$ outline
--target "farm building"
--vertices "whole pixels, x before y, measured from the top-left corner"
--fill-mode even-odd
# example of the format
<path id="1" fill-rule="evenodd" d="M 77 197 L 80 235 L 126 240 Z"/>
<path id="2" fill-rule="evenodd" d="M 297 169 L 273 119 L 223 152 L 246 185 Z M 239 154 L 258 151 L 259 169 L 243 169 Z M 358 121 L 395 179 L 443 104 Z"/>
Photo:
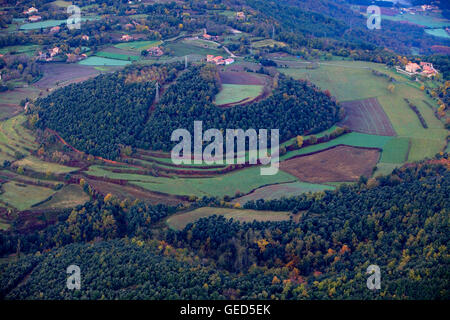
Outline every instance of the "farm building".
<path id="1" fill-rule="evenodd" d="M 226 59 L 224 61 L 225 65 L 229 65 L 235 62 L 235 60 L 231 58 Z"/>
<path id="2" fill-rule="evenodd" d="M 58 47 L 54 47 L 54 48 L 50 50 L 50 56 L 52 57 L 58 55 L 61 51 Z"/>
<path id="3" fill-rule="evenodd" d="M 401 69 L 403 68 L 397 66 L 396 68 L 397 72 L 409 75 L 410 76 L 417 75 L 421 75 L 426 77 L 430 77 L 434 76 L 439 73 L 438 72 L 433 66 L 433 64 L 428 62 L 420 62 L 420 65 L 416 63 L 409 62 L 405 67 L 405 69 Z"/>
<path id="4" fill-rule="evenodd" d="M 150 56 L 156 56 L 158 57 L 163 55 L 164 53 L 160 47 L 156 46 L 154 47 L 150 47 L 152 48 L 147 49 L 147 53 L 148 52 Z"/>
<path id="5" fill-rule="evenodd" d="M 31 16 L 27 19 L 31 22 L 36 22 L 41 20 L 42 19 L 41 16 L 34 15 L 32 16 Z"/>
<path id="6" fill-rule="evenodd" d="M 54 48 L 44 52 L 40 51 L 39 50 L 37 59 L 39 60 L 48 62 L 53 60 L 53 57 L 59 54 L 61 51 L 58 47 L 54 47 Z"/>
<path id="7" fill-rule="evenodd" d="M 240 19 L 245 19 L 245 15 L 244 12 L 237 12 L 236 15 L 237 18 Z"/>
<path id="8" fill-rule="evenodd" d="M 124 41 L 128 41 L 133 40 L 133 37 L 129 35 L 125 34 L 127 35 L 122 35 L 121 40 Z"/>
<path id="9" fill-rule="evenodd" d="M 410 63 L 412 62 L 408 63 L 405 67 L 405 70 L 408 72 L 413 73 L 418 72 L 416 71 L 421 68 L 420 67 L 418 64 L 414 63 Z"/>
<path id="10" fill-rule="evenodd" d="M 225 59 L 221 56 L 207 55 L 207 62 L 215 63 L 217 65 L 227 65 L 231 64 L 235 62 L 235 60 L 231 58 Z"/>
<path id="11" fill-rule="evenodd" d="M 425 76 L 430 77 L 435 75 L 438 73 L 436 69 L 435 70 L 432 63 L 424 62 L 420 62 L 420 66 L 422 69 L 422 70 L 421 74 Z"/>
<path id="12" fill-rule="evenodd" d="M 31 14 L 39 12 L 37 11 L 39 10 L 34 7 L 30 7 L 29 9 L 24 11 L 23 13 L 26 14 Z"/>
<path id="13" fill-rule="evenodd" d="M 51 35 L 52 34 L 57 33 L 60 31 L 60 26 L 54 26 L 56 27 L 52 27 L 50 30 Z"/>
<path id="14" fill-rule="evenodd" d="M 203 38 L 207 40 L 218 41 L 219 39 L 219 37 L 217 36 L 213 36 L 206 33 L 204 35 L 203 33 Z"/>

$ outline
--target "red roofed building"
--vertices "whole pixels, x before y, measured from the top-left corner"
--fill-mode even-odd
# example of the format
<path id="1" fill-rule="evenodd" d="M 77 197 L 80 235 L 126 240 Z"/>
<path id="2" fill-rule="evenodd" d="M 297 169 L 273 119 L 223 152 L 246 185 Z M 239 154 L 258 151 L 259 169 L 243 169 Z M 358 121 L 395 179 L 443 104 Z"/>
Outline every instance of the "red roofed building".
<path id="1" fill-rule="evenodd" d="M 38 11 L 39 10 L 33 7 L 30 8 L 22 13 L 27 14 L 37 13 Z"/>
<path id="2" fill-rule="evenodd" d="M 435 75 L 438 73 L 436 69 L 435 70 L 432 63 L 424 62 L 420 62 L 420 66 L 422 69 L 423 70 L 421 74 L 425 76 L 430 77 Z"/>
<path id="3" fill-rule="evenodd" d="M 56 27 L 52 27 L 50 30 L 50 33 L 58 33 L 60 31 L 60 27 L 58 26 L 54 26 Z"/>
<path id="4" fill-rule="evenodd" d="M 420 66 L 418 64 L 409 62 L 405 67 L 405 70 L 408 72 L 412 73 L 416 73 L 419 68 L 420 70 Z"/>
<path id="5" fill-rule="evenodd" d="M 123 35 L 121 38 L 122 41 L 129 41 L 133 39 L 133 37 L 128 35 Z"/>
<path id="6" fill-rule="evenodd" d="M 224 61 L 225 65 L 229 65 L 235 62 L 235 60 L 231 58 L 226 59 Z"/>
<path id="7" fill-rule="evenodd" d="M 31 16 L 27 19 L 31 22 L 36 22 L 41 20 L 42 19 L 41 16 L 34 15 L 32 16 Z"/>
<path id="8" fill-rule="evenodd" d="M 152 47 L 146 50 L 148 51 L 151 56 L 156 56 L 158 57 L 163 55 L 165 53 L 157 46 L 153 47 Z"/>

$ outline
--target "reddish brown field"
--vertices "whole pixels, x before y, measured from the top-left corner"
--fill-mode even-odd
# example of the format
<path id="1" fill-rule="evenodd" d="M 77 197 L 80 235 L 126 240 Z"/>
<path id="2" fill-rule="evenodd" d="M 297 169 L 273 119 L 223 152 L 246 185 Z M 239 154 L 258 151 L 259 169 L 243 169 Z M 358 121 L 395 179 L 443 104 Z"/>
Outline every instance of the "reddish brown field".
<path id="1" fill-rule="evenodd" d="M 48 64 L 43 64 L 42 69 L 45 75 L 39 81 L 35 83 L 35 87 L 42 89 L 46 89 L 56 87 L 58 82 L 59 86 L 64 85 L 71 83 L 82 81 L 95 76 L 101 73 L 92 66 L 85 66 L 73 63 L 74 64 L 58 63 L 46 63 Z"/>
<path id="2" fill-rule="evenodd" d="M 357 181 L 360 176 L 370 177 L 373 169 L 379 159 L 380 153 L 378 149 L 359 148 L 347 146 L 337 146 L 320 152 L 287 160 L 280 163 L 280 169 L 297 177 L 302 181 L 314 183 L 335 182 L 346 182 Z"/>
<path id="3" fill-rule="evenodd" d="M 138 199 L 151 204 L 156 204 L 160 203 L 168 205 L 175 205 L 186 202 L 176 196 L 161 194 L 154 192 L 147 191 L 143 189 L 137 187 L 125 185 L 120 185 L 112 183 L 99 180 L 92 179 L 88 179 L 87 182 L 98 192 L 104 195 L 110 193 L 115 196 L 121 199 L 127 198 L 132 200 L 134 199 Z"/>
<path id="4" fill-rule="evenodd" d="M 265 78 L 262 76 L 246 72 L 235 72 L 223 71 L 225 72 L 220 72 L 220 78 L 222 83 L 227 84 L 231 84 L 252 85 L 265 85 L 266 83 Z"/>
<path id="5" fill-rule="evenodd" d="M 346 102 L 342 102 L 341 104 L 344 108 L 346 112 L 346 118 L 340 124 L 348 127 L 354 131 L 363 133 L 387 136 L 395 136 L 396 133 L 392 126 L 388 117 L 376 98 L 370 98 L 363 100 L 358 100 Z"/>

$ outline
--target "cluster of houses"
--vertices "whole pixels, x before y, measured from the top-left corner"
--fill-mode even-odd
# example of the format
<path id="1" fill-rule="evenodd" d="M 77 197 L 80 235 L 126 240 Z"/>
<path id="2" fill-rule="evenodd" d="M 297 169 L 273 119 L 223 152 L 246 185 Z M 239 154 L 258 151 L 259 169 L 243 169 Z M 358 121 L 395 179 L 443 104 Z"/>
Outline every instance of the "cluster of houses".
<path id="1" fill-rule="evenodd" d="M 47 62 L 52 61 L 54 57 L 61 53 L 61 52 L 60 48 L 56 47 L 53 48 L 48 50 L 48 51 L 43 52 L 39 50 L 37 59 L 41 61 L 45 61 Z"/>
<path id="2" fill-rule="evenodd" d="M 203 35 L 203 38 L 207 40 L 215 41 L 219 41 L 219 36 L 214 36 L 210 35 L 205 32 Z"/>
<path id="3" fill-rule="evenodd" d="M 229 65 L 235 62 L 236 61 L 232 58 L 225 59 L 221 56 L 207 55 L 207 62 L 214 63 L 217 65 Z"/>
<path id="4" fill-rule="evenodd" d="M 403 69 L 397 66 L 397 68 L 396 66 L 397 72 L 409 75 L 410 76 L 417 75 L 421 75 L 426 77 L 429 78 L 438 74 L 438 72 L 434 67 L 432 63 L 426 62 L 420 62 L 420 65 L 416 63 L 408 62 L 410 63 L 406 64 L 405 68 Z"/>
<path id="5" fill-rule="evenodd" d="M 41 16 L 37 15 L 38 11 L 39 10 L 34 7 L 30 7 L 30 8 L 24 11 L 23 14 L 30 16 L 28 17 L 28 21 L 30 22 L 37 22 L 41 20 L 42 18 Z"/>
<path id="6" fill-rule="evenodd" d="M 61 49 L 57 47 L 53 48 L 43 52 L 41 51 L 38 52 L 37 60 L 40 61 L 50 62 L 53 61 L 54 57 L 55 57 L 62 53 Z M 67 58 L 67 62 L 76 62 L 84 59 L 87 58 L 87 55 L 83 53 L 83 54 L 68 53 L 66 54 Z"/>
<path id="7" fill-rule="evenodd" d="M 151 56 L 159 57 L 163 55 L 164 53 L 163 51 L 160 47 L 156 46 L 154 47 L 150 47 L 152 48 L 147 49 L 148 54 Z"/>
<path id="8" fill-rule="evenodd" d="M 245 17 L 246 17 L 244 12 L 237 12 L 236 15 L 237 18 L 240 19 L 245 19 Z"/>
<path id="9" fill-rule="evenodd" d="M 405 13 L 409 14 L 414 15 L 417 13 L 430 11 L 433 12 L 438 12 L 440 11 L 438 7 L 434 5 L 428 5 L 424 4 L 424 5 L 408 8 L 401 8 L 400 10 L 400 14 L 405 14 Z"/>

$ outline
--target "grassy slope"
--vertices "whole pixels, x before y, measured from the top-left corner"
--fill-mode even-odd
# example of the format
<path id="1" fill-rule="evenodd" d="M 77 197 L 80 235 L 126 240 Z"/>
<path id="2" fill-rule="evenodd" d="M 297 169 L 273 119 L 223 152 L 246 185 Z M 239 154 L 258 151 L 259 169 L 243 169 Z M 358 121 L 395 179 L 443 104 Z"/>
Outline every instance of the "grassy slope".
<path id="1" fill-rule="evenodd" d="M 62 165 L 56 163 L 52 163 L 44 161 L 32 156 L 29 156 L 14 163 L 15 165 L 30 169 L 34 171 L 45 173 L 49 172 L 57 174 L 64 173 L 68 173 L 76 170 L 79 168 L 70 167 Z"/>
<path id="2" fill-rule="evenodd" d="M 264 86 L 262 85 L 246 85 L 226 84 L 222 84 L 222 90 L 216 95 L 215 100 L 215 104 L 220 105 L 238 102 L 243 100 L 247 98 L 255 98 L 262 93 Z"/>
<path id="3" fill-rule="evenodd" d="M 195 210 L 171 216 L 166 222 L 172 228 L 178 230 L 182 230 L 187 224 L 192 223 L 202 218 L 214 215 L 222 215 L 228 219 L 232 218 L 241 222 L 251 222 L 255 220 L 260 221 L 276 221 L 289 220 L 291 214 L 288 212 L 262 211 L 239 209 L 221 208 L 203 207 Z"/>
<path id="4" fill-rule="evenodd" d="M 434 105 L 434 102 L 424 93 L 417 89 L 419 85 L 392 71 L 387 69 L 384 65 L 366 62 L 336 61 L 322 63 L 318 69 L 308 69 L 292 68 L 279 70 L 298 79 L 307 79 L 316 84 L 322 89 L 328 89 L 340 101 L 346 101 L 376 97 L 389 117 L 395 130 L 400 138 L 411 138 L 411 149 L 409 154 L 408 161 L 414 161 L 428 157 L 432 157 L 444 148 L 447 132 L 440 121 L 435 118 L 432 110 L 424 104 L 422 99 Z M 429 127 L 427 130 L 422 127 L 417 117 L 407 105 L 403 98 L 407 98 L 416 105 L 424 117 Z M 395 78 L 396 80 L 394 93 L 390 93 L 387 89 L 389 83 L 387 79 L 373 75 L 370 69 L 376 69 Z M 402 153 L 395 158 L 402 158 Z M 393 158 L 390 156 L 384 159 Z"/>
<path id="5" fill-rule="evenodd" d="M 67 185 L 53 195 L 52 199 L 34 208 L 39 209 L 45 209 L 66 208 L 71 208 L 89 201 L 90 197 L 85 193 L 79 185 Z"/>
<path id="6" fill-rule="evenodd" d="M 2 185 L 2 190 L 3 192 L 0 196 L 1 201 L 10 205 L 20 210 L 24 210 L 29 209 L 32 205 L 44 200 L 56 192 L 51 189 L 43 187 L 31 185 L 23 185 L 12 181 L 6 183 Z"/>

